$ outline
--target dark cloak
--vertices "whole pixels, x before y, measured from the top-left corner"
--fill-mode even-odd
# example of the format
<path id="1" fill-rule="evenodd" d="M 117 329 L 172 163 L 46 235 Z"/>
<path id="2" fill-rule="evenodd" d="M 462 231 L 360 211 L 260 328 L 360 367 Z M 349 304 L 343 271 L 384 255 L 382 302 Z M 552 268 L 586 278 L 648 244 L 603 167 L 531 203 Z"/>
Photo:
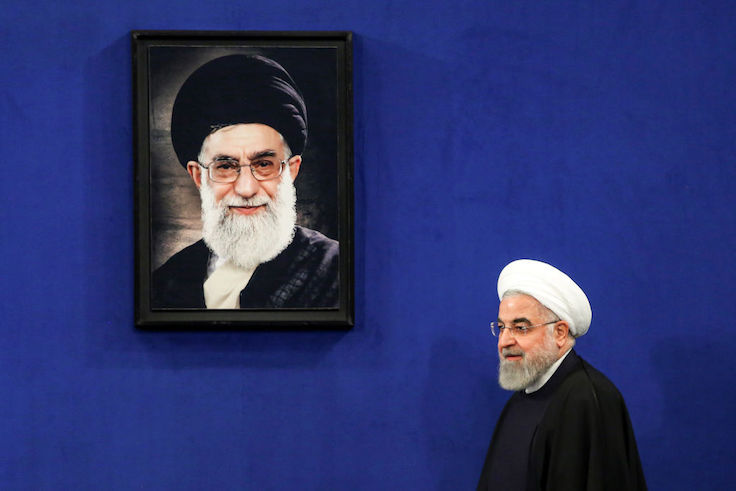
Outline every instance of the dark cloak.
<path id="1" fill-rule="evenodd" d="M 338 272 L 339 243 L 315 231 L 297 225 L 294 238 L 287 248 L 275 258 L 258 266 L 240 296 L 240 308 L 337 308 L 339 299 Z M 153 273 L 151 296 L 153 309 L 206 309 L 203 286 L 211 253 L 204 242 L 200 240 L 177 253 Z"/>
<path id="2" fill-rule="evenodd" d="M 516 392 L 507 403 L 499 418 L 485 461 L 478 486 L 478 490 L 596 490 L 646 490 L 646 485 L 630 419 L 622 396 L 613 384 L 601 373 L 572 351 L 545 385 L 535 393 Z"/>

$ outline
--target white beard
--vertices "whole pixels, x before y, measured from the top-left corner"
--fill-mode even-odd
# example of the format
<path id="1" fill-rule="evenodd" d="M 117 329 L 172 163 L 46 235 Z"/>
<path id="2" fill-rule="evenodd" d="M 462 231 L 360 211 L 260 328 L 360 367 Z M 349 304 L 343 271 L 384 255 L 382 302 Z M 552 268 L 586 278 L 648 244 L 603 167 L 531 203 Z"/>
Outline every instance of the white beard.
<path id="1" fill-rule="evenodd" d="M 205 175 L 200 190 L 203 227 L 203 238 L 208 247 L 220 258 L 226 259 L 244 269 L 255 269 L 258 265 L 274 258 L 290 244 L 294 237 L 296 220 L 296 192 L 287 164 L 282 174 L 274 200 L 260 196 L 247 199 L 235 196 L 223 199 L 217 203 Z M 265 209 L 253 215 L 241 215 L 229 212 L 228 206 L 258 206 L 266 204 Z"/>
<path id="2" fill-rule="evenodd" d="M 500 356 L 499 367 L 499 385 L 504 389 L 514 391 L 523 390 L 536 382 L 558 359 L 558 350 L 551 332 L 546 332 L 542 344 L 526 352 L 526 353 L 517 348 L 504 348 L 501 354 L 521 354 L 522 359 L 518 361 L 509 361 Z"/>

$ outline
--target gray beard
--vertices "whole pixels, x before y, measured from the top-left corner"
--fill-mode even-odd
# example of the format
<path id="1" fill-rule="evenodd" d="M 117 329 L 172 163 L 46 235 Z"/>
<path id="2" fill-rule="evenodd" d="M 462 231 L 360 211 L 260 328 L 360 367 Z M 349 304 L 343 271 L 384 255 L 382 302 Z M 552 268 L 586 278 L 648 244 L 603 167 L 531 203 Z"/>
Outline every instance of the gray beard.
<path id="1" fill-rule="evenodd" d="M 296 220 L 296 191 L 287 165 L 282 174 L 275 199 L 260 196 L 247 199 L 235 196 L 222 199 L 218 204 L 206 178 L 201 181 L 200 192 L 203 227 L 203 238 L 209 249 L 220 258 L 229 260 L 236 265 L 244 269 L 255 269 L 258 265 L 274 258 L 290 244 L 294 237 Z M 228 212 L 228 206 L 257 206 L 266 204 L 265 210 L 251 216 L 239 215 Z"/>
<path id="2" fill-rule="evenodd" d="M 541 345 L 525 353 L 516 348 L 507 348 L 502 351 L 501 355 L 506 354 L 521 354 L 523 358 L 519 361 L 509 361 L 500 356 L 499 365 L 499 385 L 504 389 L 512 391 L 517 391 L 522 390 L 534 384 L 558 359 L 558 349 L 550 332 L 547 332 Z"/>

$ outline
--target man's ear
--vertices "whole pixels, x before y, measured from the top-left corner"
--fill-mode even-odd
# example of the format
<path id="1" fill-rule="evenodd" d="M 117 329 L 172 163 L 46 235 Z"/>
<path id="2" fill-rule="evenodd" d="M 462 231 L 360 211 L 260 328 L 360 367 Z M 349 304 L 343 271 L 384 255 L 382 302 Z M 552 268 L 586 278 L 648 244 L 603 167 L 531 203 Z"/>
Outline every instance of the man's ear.
<path id="1" fill-rule="evenodd" d="M 289 168 L 292 180 L 293 181 L 295 180 L 298 174 L 302 160 L 301 155 L 297 155 L 290 158 L 288 162 L 289 162 Z"/>
<path id="2" fill-rule="evenodd" d="M 560 348 L 565 345 L 569 331 L 569 325 L 565 320 L 556 322 L 554 329 L 554 338 L 558 348 Z"/>
<path id="3" fill-rule="evenodd" d="M 200 166 L 198 162 L 192 161 L 187 162 L 187 171 L 191 177 L 195 184 L 198 189 L 201 187 L 202 168 Z"/>

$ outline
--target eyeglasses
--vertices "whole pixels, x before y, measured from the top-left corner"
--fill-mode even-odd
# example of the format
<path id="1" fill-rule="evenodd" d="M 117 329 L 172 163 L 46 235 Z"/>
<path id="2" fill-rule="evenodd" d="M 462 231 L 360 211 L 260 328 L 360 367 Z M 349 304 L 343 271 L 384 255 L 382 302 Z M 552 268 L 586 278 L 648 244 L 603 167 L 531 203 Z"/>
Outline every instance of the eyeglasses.
<path id="1" fill-rule="evenodd" d="M 231 183 L 236 181 L 240 174 L 242 167 L 249 167 L 254 178 L 259 181 L 264 181 L 278 178 L 282 173 L 284 166 L 288 159 L 280 161 L 273 159 L 262 158 L 254 161 L 249 164 L 240 164 L 237 160 L 230 158 L 224 157 L 216 159 L 208 165 L 198 162 L 201 167 L 208 170 L 209 179 L 218 183 Z"/>
<path id="2" fill-rule="evenodd" d="M 513 337 L 519 336 L 523 336 L 529 333 L 533 328 L 545 325 L 554 324 L 561 321 L 560 319 L 548 322 L 540 324 L 528 326 L 523 324 L 519 324 L 511 326 L 507 326 L 501 325 L 497 322 L 490 322 L 491 331 L 494 337 L 500 337 L 501 333 L 506 329 Z"/>

